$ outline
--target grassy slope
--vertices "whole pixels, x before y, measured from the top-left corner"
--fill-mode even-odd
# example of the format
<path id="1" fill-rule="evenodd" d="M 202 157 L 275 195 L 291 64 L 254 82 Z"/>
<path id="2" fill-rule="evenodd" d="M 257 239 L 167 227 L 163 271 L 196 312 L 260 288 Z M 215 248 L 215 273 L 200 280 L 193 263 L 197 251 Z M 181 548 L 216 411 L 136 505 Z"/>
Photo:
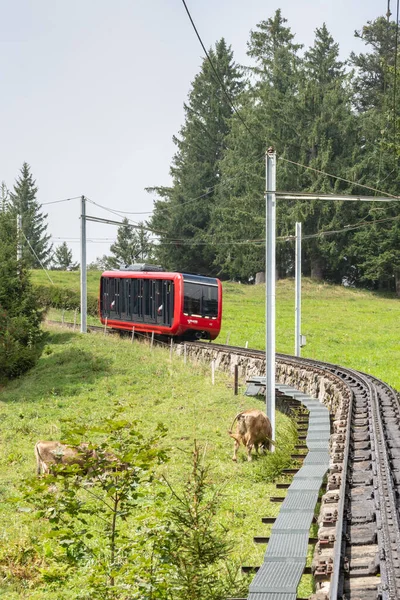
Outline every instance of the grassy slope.
<path id="1" fill-rule="evenodd" d="M 166 468 L 169 480 L 176 484 L 182 481 L 194 437 L 205 443 L 216 481 L 226 483 L 226 496 L 220 518 L 236 542 L 235 557 L 247 564 L 259 564 L 265 548 L 251 543 L 253 535 L 268 534 L 268 526 L 260 525 L 260 517 L 276 514 L 280 505 L 268 503 L 268 496 L 276 493 L 274 485 L 259 482 L 260 472 L 268 458 L 249 464 L 241 460 L 236 466 L 230 459 L 233 445 L 226 433 L 234 414 L 240 409 L 254 406 L 256 401 L 233 396 L 230 382 L 220 373 L 215 387 L 211 387 L 209 367 L 185 365 L 177 357 L 170 364 L 168 353 L 159 349 L 150 350 L 139 344 L 133 346 L 127 341 L 99 336 L 81 336 L 63 330 L 53 332 L 48 349 L 34 370 L 1 391 L 0 494 L 2 499 L 0 513 L 0 564 L 7 575 L 18 574 L 13 580 L 6 579 L 0 587 L 0 597 L 57 600 L 65 596 L 49 587 L 29 590 L 36 571 L 32 563 L 20 564 L 22 548 L 33 547 L 37 562 L 52 554 L 51 544 L 43 542 L 43 524 L 3 501 L 14 495 L 23 479 L 34 472 L 33 444 L 39 439 L 58 439 L 61 435 L 62 418 L 82 416 L 89 420 L 99 419 L 109 412 L 113 400 L 132 401 L 134 415 L 147 423 L 162 419 L 169 428 L 168 442 L 173 449 L 171 461 Z M 398 299 L 381 297 L 372 293 L 315 283 L 305 280 L 303 284 L 303 332 L 307 337 L 307 345 L 301 354 L 361 369 L 380 377 L 400 389 L 400 375 L 397 369 L 400 357 L 400 303 Z M 225 342 L 229 334 L 229 344 L 264 348 L 264 286 L 248 286 L 226 283 L 224 287 L 224 315 L 220 341 Z M 286 280 L 277 284 L 277 351 L 293 354 L 294 310 L 294 281 Z M 55 284 L 79 288 L 79 273 L 51 272 Z M 89 273 L 89 291 L 97 294 L 99 273 Z M 286 418 L 278 414 L 278 440 L 288 426 Z M 45 274 L 35 272 L 32 277 L 35 282 L 44 282 Z M 305 596 L 311 589 L 303 585 L 298 594 Z"/>
<path id="2" fill-rule="evenodd" d="M 262 516 L 277 514 L 280 505 L 270 505 L 267 498 L 275 493 L 275 486 L 261 481 L 260 473 L 270 457 L 249 463 L 245 462 L 243 450 L 237 465 L 231 461 L 233 442 L 226 433 L 237 410 L 257 406 L 257 400 L 233 395 L 232 382 L 222 374 L 217 374 L 216 386 L 212 386 L 209 366 L 186 364 L 178 357 L 169 358 L 169 352 L 141 344 L 132 344 L 127 340 L 97 335 L 84 336 L 57 328 L 52 330 L 49 343 L 37 367 L 19 380 L 11 383 L 1 392 L 0 497 L 0 570 L 6 578 L 0 586 L 0 596 L 12 600 L 19 598 L 57 600 L 70 598 L 67 592 L 55 590 L 48 584 L 37 588 L 33 585 L 37 575 L 36 566 L 44 567 L 43 559 L 52 560 L 52 543 L 43 541 L 44 523 L 32 519 L 31 515 L 18 511 L 18 505 L 5 502 L 17 493 L 22 480 L 35 472 L 33 448 L 37 439 L 61 439 L 63 419 L 82 417 L 89 422 L 97 422 L 110 412 L 113 401 L 130 402 L 133 417 L 142 420 L 144 429 L 150 431 L 157 421 L 162 421 L 169 429 L 167 444 L 171 447 L 171 459 L 164 469 L 173 486 L 183 482 L 194 438 L 205 445 L 215 481 L 225 485 L 225 498 L 219 518 L 235 541 L 235 559 L 246 564 L 260 564 L 265 547 L 252 544 L 252 536 L 268 532 L 268 527 L 259 523 Z M 288 418 L 278 413 L 278 438 L 285 434 L 289 424 Z M 24 565 L 22 549 L 33 549 L 33 560 Z"/>
<path id="3" fill-rule="evenodd" d="M 307 346 L 301 350 L 303 356 L 327 361 L 362 370 L 381 378 L 400 390 L 400 373 L 398 367 L 400 360 L 400 299 L 382 296 L 366 291 L 315 283 L 305 279 L 302 288 L 302 332 L 307 338 Z M 248 341 L 249 347 L 261 349 L 265 348 L 265 287 L 224 283 L 224 302 L 223 325 L 219 340 L 224 343 L 229 335 L 229 343 L 233 345 L 244 345 Z M 276 337 L 277 351 L 289 354 L 294 354 L 294 280 L 277 281 L 276 310 Z M 79 272 L 50 272 L 56 285 L 65 285 L 79 290 Z M 88 272 L 88 289 L 96 295 L 98 288 L 99 272 Z M 33 282 L 43 283 L 47 277 L 43 271 L 37 271 L 33 273 Z M 72 314 L 66 314 L 65 319 L 73 320 Z M 57 317 L 53 310 L 49 318 Z"/>

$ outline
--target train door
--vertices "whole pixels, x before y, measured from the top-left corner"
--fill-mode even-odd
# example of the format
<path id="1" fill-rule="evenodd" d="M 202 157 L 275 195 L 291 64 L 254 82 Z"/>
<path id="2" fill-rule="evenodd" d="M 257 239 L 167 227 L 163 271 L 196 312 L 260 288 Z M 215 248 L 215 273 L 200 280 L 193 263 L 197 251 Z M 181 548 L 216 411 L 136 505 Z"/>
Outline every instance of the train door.
<path id="1" fill-rule="evenodd" d="M 116 319 L 120 319 L 120 280 L 116 278 L 102 278 L 102 314 L 103 318 Z"/>
<path id="2" fill-rule="evenodd" d="M 167 280 L 158 280 L 156 283 L 156 302 L 157 316 L 156 314 L 157 323 L 170 327 L 172 325 L 174 305 L 174 285 L 173 281 Z"/>
<path id="3" fill-rule="evenodd" d="M 157 321 L 156 317 L 157 313 L 157 309 L 156 305 L 157 301 L 156 295 L 157 287 L 157 283 L 155 280 L 145 279 L 143 283 L 144 283 L 144 291 L 143 295 L 144 303 L 144 307 L 143 320 L 147 323 L 156 323 Z"/>
<path id="4" fill-rule="evenodd" d="M 131 279 L 131 292 L 130 303 L 131 309 L 132 321 L 137 322 L 143 321 L 143 279 Z"/>
<path id="5" fill-rule="evenodd" d="M 107 278 L 102 278 L 101 281 L 101 317 L 104 319 L 109 317 L 110 313 L 110 280 Z"/>
<path id="6" fill-rule="evenodd" d="M 119 279 L 120 285 L 120 312 L 121 320 L 125 321 L 130 320 L 130 305 L 129 301 L 130 291 L 130 286 L 131 280 L 124 278 Z"/>

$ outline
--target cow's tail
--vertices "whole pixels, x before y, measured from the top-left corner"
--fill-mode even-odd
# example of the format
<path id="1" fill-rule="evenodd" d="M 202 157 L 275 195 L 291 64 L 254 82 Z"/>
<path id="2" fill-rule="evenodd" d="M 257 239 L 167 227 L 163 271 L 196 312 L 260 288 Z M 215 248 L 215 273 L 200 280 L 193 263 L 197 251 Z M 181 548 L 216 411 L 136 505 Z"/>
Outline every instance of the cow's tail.
<path id="1" fill-rule="evenodd" d="M 235 423 L 238 418 L 242 413 L 238 413 L 235 417 L 232 423 L 231 427 L 228 431 L 228 434 L 232 437 L 234 437 L 234 434 L 232 434 L 233 427 Z"/>
<path id="2" fill-rule="evenodd" d="M 267 436 L 266 435 L 266 440 L 272 444 L 273 446 L 277 447 L 277 446 L 276 442 Z"/>

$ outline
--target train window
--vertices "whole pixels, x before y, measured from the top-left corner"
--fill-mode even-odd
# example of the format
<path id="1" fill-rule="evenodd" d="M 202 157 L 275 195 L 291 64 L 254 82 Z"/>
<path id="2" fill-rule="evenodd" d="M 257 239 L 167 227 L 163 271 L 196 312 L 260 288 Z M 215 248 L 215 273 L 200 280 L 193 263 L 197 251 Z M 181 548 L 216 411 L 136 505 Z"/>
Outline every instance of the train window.
<path id="1" fill-rule="evenodd" d="M 183 311 L 186 315 L 212 318 L 216 318 L 218 315 L 218 287 L 215 285 L 207 285 L 195 282 L 184 281 L 184 302 Z"/>
<path id="2" fill-rule="evenodd" d="M 119 278 L 110 277 L 101 279 L 101 313 L 103 318 L 126 321 L 137 322 L 156 323 L 167 326 L 171 326 L 173 321 L 174 303 L 174 283 L 169 280 L 158 280 Z"/>

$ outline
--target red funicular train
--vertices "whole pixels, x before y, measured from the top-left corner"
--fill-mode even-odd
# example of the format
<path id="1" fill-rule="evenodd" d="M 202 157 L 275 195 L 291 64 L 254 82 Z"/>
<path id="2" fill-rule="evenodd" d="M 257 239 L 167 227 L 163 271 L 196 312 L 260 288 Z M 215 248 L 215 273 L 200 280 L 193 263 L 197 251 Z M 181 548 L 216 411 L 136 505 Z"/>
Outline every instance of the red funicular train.
<path id="1" fill-rule="evenodd" d="M 202 276 L 163 271 L 161 267 L 143 264 L 129 266 L 123 269 L 104 272 L 101 277 L 100 288 L 100 321 L 114 329 L 132 331 L 133 326 L 137 333 L 154 333 L 160 336 L 166 336 L 184 340 L 204 339 L 213 340 L 218 336 L 221 326 L 222 302 L 222 291 L 221 282 L 217 279 Z"/>

